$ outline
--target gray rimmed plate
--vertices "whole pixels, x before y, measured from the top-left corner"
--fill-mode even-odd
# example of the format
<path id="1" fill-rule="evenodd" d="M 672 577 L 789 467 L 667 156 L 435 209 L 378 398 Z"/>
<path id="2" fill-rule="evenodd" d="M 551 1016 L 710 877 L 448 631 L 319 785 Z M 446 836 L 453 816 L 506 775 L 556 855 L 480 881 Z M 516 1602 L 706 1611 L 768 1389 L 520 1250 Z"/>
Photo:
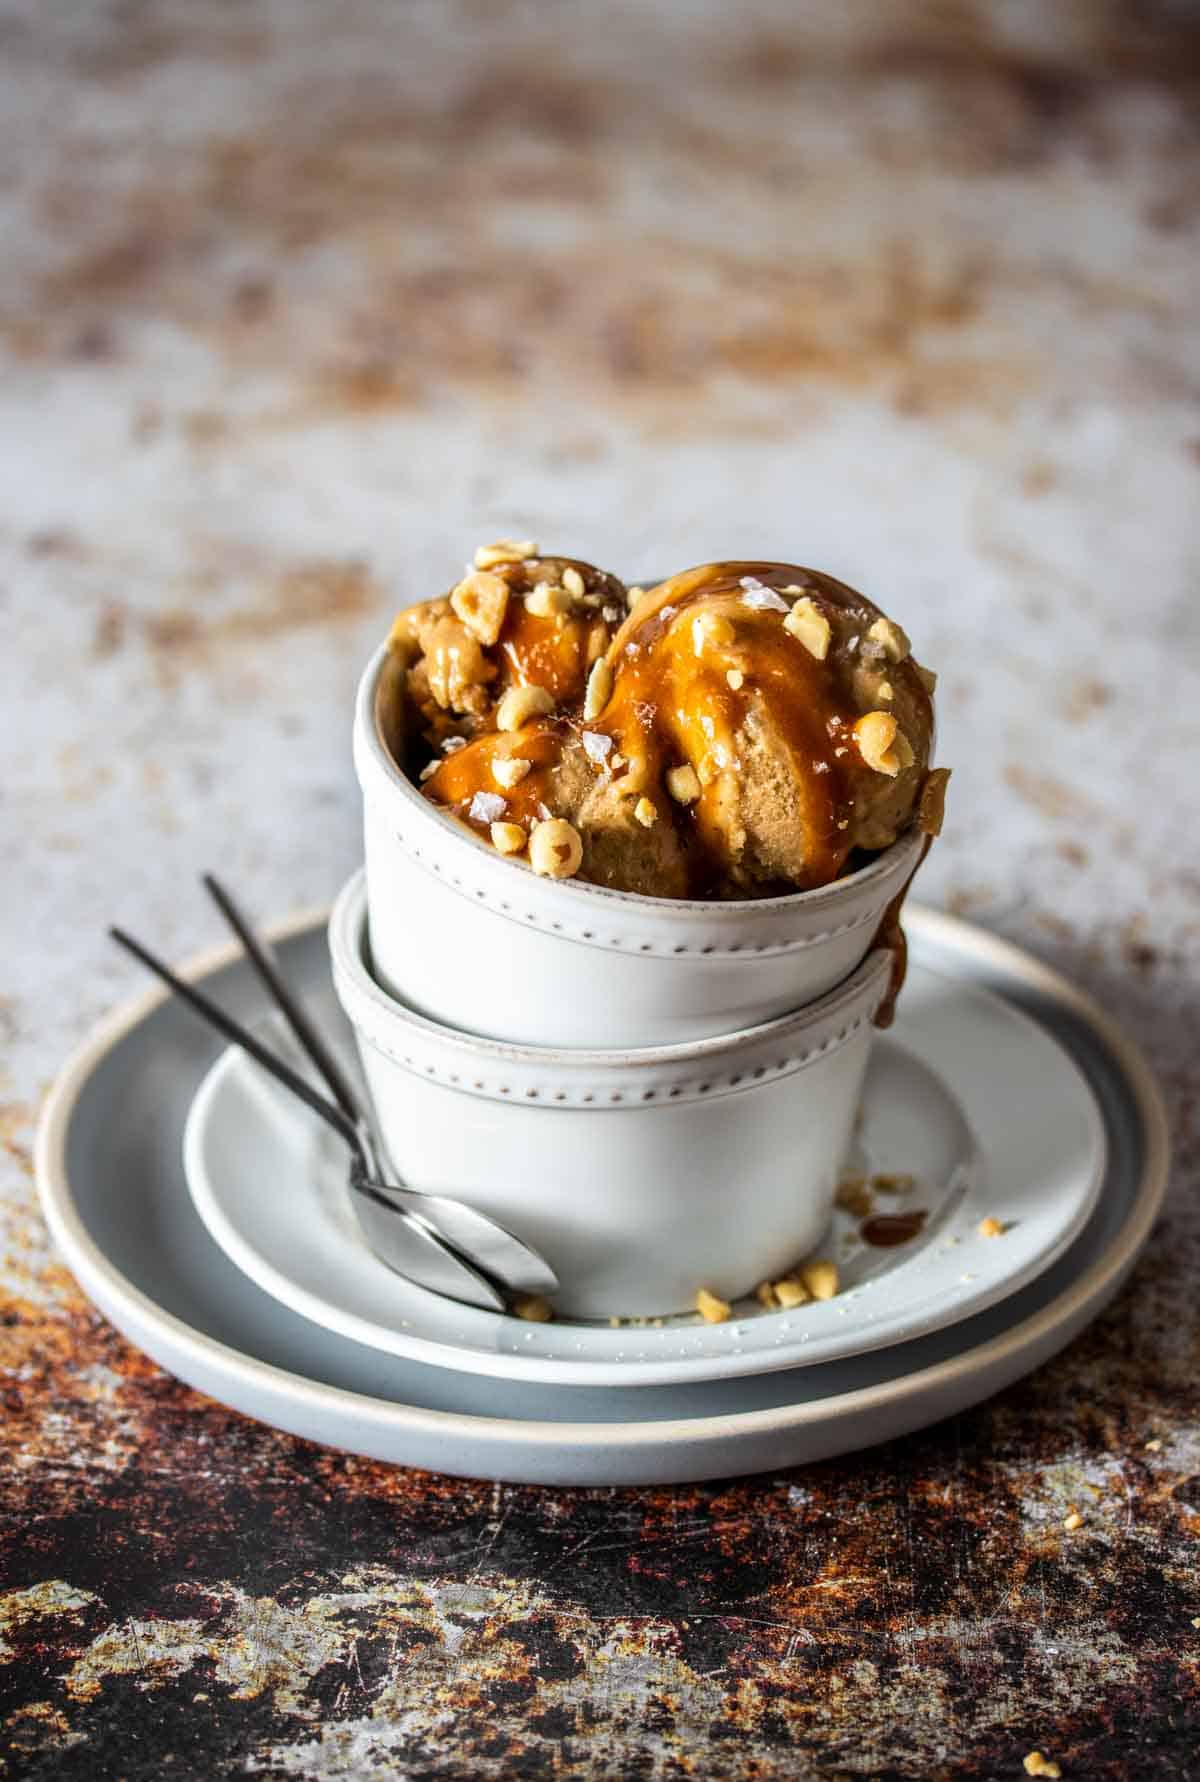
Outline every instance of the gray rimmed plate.
<path id="1" fill-rule="evenodd" d="M 987 990 L 913 962 L 894 1032 L 877 1037 L 863 1093 L 852 1168 L 908 1184 L 901 1192 L 879 1193 L 872 1222 L 837 1209 L 817 1253 L 836 1262 L 841 1287 L 833 1299 L 769 1311 L 748 1296 L 725 1324 L 706 1324 L 694 1313 L 617 1326 L 565 1317 L 536 1324 L 456 1302 L 398 1278 L 370 1249 L 349 1204 L 344 1147 L 322 1122 L 236 1047 L 226 1052 L 203 1081 L 185 1124 L 184 1161 L 194 1204 L 208 1232 L 239 1269 L 274 1298 L 329 1330 L 396 1355 L 497 1378 L 594 1387 L 682 1384 L 811 1366 L 908 1341 L 971 1316 L 1011 1294 L 1051 1265 L 1087 1223 L 1105 1175 L 1104 1122 L 1085 1076 L 1044 1027 Z M 324 1032 L 345 1028 L 332 997 L 314 1002 Z M 913 1228 L 908 1240 L 885 1246 L 864 1242 L 862 1232 L 891 1237 Z M 988 1218 L 1004 1223 L 1003 1236 L 982 1235 Z"/>
<path id="2" fill-rule="evenodd" d="M 1142 1061 L 1091 1002 L 1032 958 L 962 922 L 915 908 L 905 918 L 917 967 L 993 990 L 1054 1034 L 1088 1081 L 1104 1121 L 1107 1158 L 1096 1209 L 1066 1252 L 1039 1277 L 999 1303 L 947 1328 L 907 1342 L 798 1369 L 698 1383 L 606 1388 L 496 1380 L 381 1352 L 316 1326 L 264 1293 L 224 1256 L 195 1214 L 181 1164 L 182 1133 L 191 1103 L 221 1046 L 188 1012 L 154 990 L 109 1018 L 66 1066 L 47 1104 L 38 1137 L 38 1172 L 44 1208 L 55 1237 L 85 1291 L 123 1332 L 179 1378 L 247 1414 L 311 1439 L 385 1460 L 473 1476 L 580 1485 L 635 1484 L 731 1475 L 822 1458 L 900 1435 L 972 1404 L 1031 1370 L 1070 1340 L 1116 1291 L 1147 1237 L 1165 1186 L 1167 1147 L 1160 1097 Z M 311 995 L 328 984 L 323 920 L 310 916 L 276 931 L 286 971 Z M 227 948 L 190 966 L 245 1021 L 265 1012 L 261 992 L 239 956 Z"/>

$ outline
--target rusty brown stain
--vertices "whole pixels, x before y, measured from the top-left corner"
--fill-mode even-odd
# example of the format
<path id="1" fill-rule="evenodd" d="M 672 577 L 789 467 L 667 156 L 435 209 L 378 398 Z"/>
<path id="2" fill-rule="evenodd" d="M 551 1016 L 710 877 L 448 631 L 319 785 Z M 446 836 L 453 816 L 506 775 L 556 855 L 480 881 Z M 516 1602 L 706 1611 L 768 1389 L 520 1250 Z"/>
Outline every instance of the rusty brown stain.
<path id="1" fill-rule="evenodd" d="M 1003 776 L 1006 783 L 1025 803 L 1052 821 L 1086 820 L 1094 816 L 1094 805 L 1088 797 L 1056 776 L 1018 761 L 1009 761 L 1003 766 Z"/>
<path id="2" fill-rule="evenodd" d="M 1111 704 L 1116 695 L 1116 690 L 1111 684 L 1091 675 L 1075 676 L 1066 685 L 1061 706 L 1061 713 L 1068 722 L 1083 723 Z"/>
<path id="3" fill-rule="evenodd" d="M 317 1778 L 335 1774 L 348 1753 L 434 1775 L 448 1761 L 476 1776 L 674 1774 L 780 1777 L 826 1772 L 836 1752 L 849 1773 L 989 1777 L 1018 1771 L 1023 1751 L 1052 1745 L 1068 1772 L 1118 1780 L 1149 1716 L 1171 1723 L 1184 1776 L 1200 1659 L 1187 1631 L 1200 1580 L 1186 1457 L 1145 1448 L 1195 1401 L 1186 1344 L 1161 1344 L 1159 1320 L 1195 1258 L 1160 1247 L 1135 1289 L 1069 1355 L 983 1409 L 892 1448 L 758 1480 L 635 1491 L 566 1492 L 453 1481 L 314 1448 L 243 1420 L 166 1379 L 87 1310 L 16 1303 L 19 1431 L 40 1459 L 35 1577 L 8 1550 L 0 1617 L 11 1650 L 17 1750 L 52 1754 L 67 1779 L 122 1756 L 135 1782 L 189 1735 L 214 1778 L 256 1765 Z M 79 1473 L 61 1460 L 104 1447 L 110 1458 Z M 1072 1503 L 1086 1503 L 1086 1527 L 1068 1535 L 1062 1520 Z M 50 1390 L 62 1409 L 53 1433 L 38 1417 Z M 25 1476 L 5 1492 L 13 1509 L 35 1485 Z"/>
<path id="4" fill-rule="evenodd" d="M 1059 483 L 1060 474 L 1055 464 L 1049 460 L 1041 457 L 1030 460 L 1021 473 L 1021 487 L 1024 494 L 1033 499 L 1038 499 L 1053 491 Z"/>
<path id="5" fill-rule="evenodd" d="M 85 555 L 85 549 L 78 535 L 68 527 L 50 527 L 34 533 L 27 540 L 26 548 L 29 556 L 35 558 L 79 559 Z"/>
<path id="6" fill-rule="evenodd" d="M 101 608 L 96 617 L 92 640 L 91 653 L 95 660 L 105 660 L 118 652 L 124 643 L 128 626 L 128 613 L 126 607 L 118 601 L 110 601 Z"/>
<path id="7" fill-rule="evenodd" d="M 1000 168 L 1033 164 L 1081 142 L 1098 154 L 1110 100 L 1122 81 L 1147 84 L 1176 105 L 1185 131 L 1195 82 L 1194 34 L 1158 14 L 1114 27 L 1107 11 L 1061 50 L 1017 51 L 970 9 L 893 39 L 884 28 L 845 51 L 795 33 L 746 29 L 731 52 L 695 69 L 696 93 L 664 87 L 655 106 L 627 109 L 614 85 L 512 54 L 422 84 L 400 58 L 392 79 L 327 80 L 271 97 L 254 129 L 162 151 L 142 181 L 114 204 L 100 201 L 84 146 L 50 172 L 40 196 L 49 239 L 64 246 L 35 296 L 53 323 L 40 351 L 78 351 L 90 328 L 163 316 L 199 334 L 232 364 L 285 366 L 294 373 L 287 406 L 239 424 L 304 425 L 324 412 L 371 413 L 421 404 L 445 382 L 468 383 L 478 400 L 496 402 L 549 378 L 561 388 L 637 404 L 679 392 L 728 410 L 727 379 L 883 389 L 898 412 L 920 418 L 972 407 L 1003 415 L 1036 383 L 1041 369 L 1005 321 L 1028 288 L 1070 306 L 1164 309 L 1164 300 L 1134 271 L 1120 286 L 1055 261 L 1032 275 L 994 242 L 948 266 L 903 232 L 869 252 L 821 250 L 803 227 L 739 250 L 634 222 L 623 212 L 622 167 L 663 161 L 683 178 L 741 179 L 760 202 L 778 185 L 781 200 L 826 211 L 840 202 L 805 180 L 804 83 L 833 81 L 872 115 L 878 93 L 895 82 L 917 87 L 923 111 L 904 148 L 932 169 L 956 152 Z M 333 315 L 314 331 L 303 259 L 310 248 L 336 242 L 354 274 Z M 506 241 L 496 206 L 558 206 L 591 226 L 567 228 L 533 254 Z M 212 48 L 207 19 L 194 30 L 148 24 L 125 33 L 152 67 L 193 45 L 202 57 Z M 897 145 L 868 127 L 855 171 L 865 190 L 891 173 Z M 780 125 L 768 142 L 746 131 L 744 116 L 707 93 L 750 101 L 757 92 Z M 1195 133 L 1160 150 L 1176 180 L 1197 157 Z M 216 259 L 232 240 L 256 269 L 228 277 Z M 400 249 L 411 229 L 428 232 L 431 248 L 415 258 Z M 215 33 L 220 54 L 237 54 L 238 33 Z M 105 350 L 129 350 L 123 327 Z"/>
<path id="8" fill-rule="evenodd" d="M 170 608 L 142 615 L 141 632 L 150 649 L 166 664 L 189 656 L 201 658 L 218 649 L 262 644 L 292 630 L 356 620 L 386 606 L 386 594 L 373 581 L 365 565 L 353 560 L 339 561 L 315 560 L 285 567 L 264 584 L 253 588 L 244 601 L 221 613 L 206 613 L 200 605 Z"/>

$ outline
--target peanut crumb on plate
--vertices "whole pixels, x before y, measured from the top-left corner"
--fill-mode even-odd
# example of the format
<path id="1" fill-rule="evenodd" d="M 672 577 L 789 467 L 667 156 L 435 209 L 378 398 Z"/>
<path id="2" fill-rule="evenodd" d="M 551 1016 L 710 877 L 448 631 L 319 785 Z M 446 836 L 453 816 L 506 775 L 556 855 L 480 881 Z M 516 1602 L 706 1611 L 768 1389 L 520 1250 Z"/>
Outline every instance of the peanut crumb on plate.
<path id="1" fill-rule="evenodd" d="M 777 1303 L 782 1309 L 792 1309 L 807 1302 L 810 1297 L 809 1291 L 801 1281 L 791 1277 L 786 1277 L 772 1284 Z"/>
<path id="2" fill-rule="evenodd" d="M 822 1301 L 829 1300 L 838 1293 L 839 1279 L 836 1263 L 827 1259 L 816 1259 L 803 1265 L 799 1271 L 799 1279 L 811 1298 Z"/>
<path id="3" fill-rule="evenodd" d="M 696 1310 L 707 1323 L 721 1323 L 729 1320 L 732 1312 L 731 1305 L 703 1287 L 697 1291 L 695 1302 Z"/>
<path id="4" fill-rule="evenodd" d="M 979 1235 L 989 1239 L 1003 1235 L 1007 1228 L 1004 1222 L 993 1216 L 988 1216 L 981 1221 L 978 1227 Z"/>
<path id="5" fill-rule="evenodd" d="M 515 1316 L 526 1321 L 537 1322 L 548 1322 L 555 1316 L 550 1302 L 541 1295 L 531 1294 L 517 1297 L 511 1303 L 511 1310 Z"/>
<path id="6" fill-rule="evenodd" d="M 900 1194 L 910 1191 L 914 1185 L 915 1177 L 910 1173 L 875 1173 L 869 1179 L 869 1185 L 880 1192 Z"/>
<path id="7" fill-rule="evenodd" d="M 835 1196 L 835 1205 L 860 1219 L 870 1216 L 874 1209 L 874 1199 L 866 1178 L 862 1176 L 852 1176 L 845 1179 L 839 1184 Z"/>

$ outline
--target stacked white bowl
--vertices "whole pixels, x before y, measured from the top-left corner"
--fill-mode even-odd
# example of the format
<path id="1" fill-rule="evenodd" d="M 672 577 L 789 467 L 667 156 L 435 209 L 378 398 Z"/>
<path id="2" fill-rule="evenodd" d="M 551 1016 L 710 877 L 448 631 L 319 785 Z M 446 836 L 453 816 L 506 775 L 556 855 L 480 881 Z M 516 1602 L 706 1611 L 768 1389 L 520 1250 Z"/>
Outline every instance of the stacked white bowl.
<path id="1" fill-rule="evenodd" d="M 747 902 L 707 903 L 651 898 L 540 876 L 500 855 L 422 797 L 403 769 L 380 699 L 386 647 L 369 663 L 358 692 L 353 751 L 364 798 L 366 867 L 344 890 L 330 923 L 335 985 L 358 1042 L 381 1133 L 399 1176 L 413 1187 L 451 1194 L 494 1216 L 544 1254 L 559 1276 L 558 1311 L 580 1318 L 654 1316 L 690 1309 L 701 1286 L 729 1301 L 784 1273 L 816 1245 L 829 1218 L 862 1087 L 875 1016 L 890 987 L 892 953 L 872 945 L 888 907 L 906 885 L 920 859 L 921 836 L 908 834 L 864 869 L 818 890 Z"/>

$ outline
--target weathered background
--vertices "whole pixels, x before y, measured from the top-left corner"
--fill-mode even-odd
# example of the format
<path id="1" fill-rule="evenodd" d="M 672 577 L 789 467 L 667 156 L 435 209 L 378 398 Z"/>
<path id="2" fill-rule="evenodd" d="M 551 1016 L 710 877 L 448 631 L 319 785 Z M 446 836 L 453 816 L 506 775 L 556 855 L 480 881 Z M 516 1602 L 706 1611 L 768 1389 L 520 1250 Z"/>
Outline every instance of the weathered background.
<path id="1" fill-rule="evenodd" d="M 1200 877 L 1194 786 L 1200 730 L 1200 287 L 1200 33 L 1187 3 L 587 6 L 182 1 L 52 6 L 0 6 L 0 520 L 4 1279 L 4 1774 L 40 1778 L 1010 1776 L 1036 1745 L 1073 1777 L 1200 1776 L 1200 1359 L 1197 1074 Z M 1178 1179 L 1148 1258 L 1108 1318 L 1025 1386 L 916 1440 L 806 1472 L 678 1491 L 577 1493 L 471 1485 L 355 1462 L 255 1427 L 176 1385 L 113 1335 L 55 1262 L 34 1209 L 28 1149 L 38 1099 L 62 1055 L 136 979 L 100 936 L 112 916 L 180 955 L 217 936 L 194 875 L 217 860 L 262 915 L 329 898 L 357 858 L 346 714 L 356 670 L 396 603 L 441 588 L 476 540 L 515 531 L 636 575 L 734 553 L 793 556 L 861 583 L 899 614 L 943 679 L 943 757 L 956 765 L 949 830 L 922 876 L 923 895 L 1014 935 L 1103 995 L 1158 1064 L 1175 1116 Z"/>

